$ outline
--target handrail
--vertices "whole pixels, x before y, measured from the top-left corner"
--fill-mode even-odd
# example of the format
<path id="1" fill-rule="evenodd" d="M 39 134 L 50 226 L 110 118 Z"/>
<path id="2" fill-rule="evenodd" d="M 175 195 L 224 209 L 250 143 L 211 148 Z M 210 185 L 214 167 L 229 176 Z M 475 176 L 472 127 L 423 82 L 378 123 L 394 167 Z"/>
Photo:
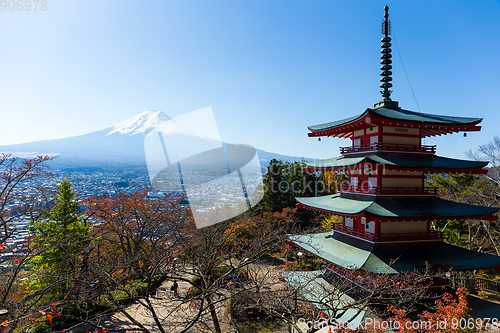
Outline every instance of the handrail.
<path id="1" fill-rule="evenodd" d="M 351 235 L 363 238 L 372 241 L 376 241 L 376 235 L 372 233 L 368 233 L 363 231 L 364 230 L 359 230 L 354 228 L 339 224 L 334 224 L 333 227 L 334 230 L 347 233 Z"/>
<path id="2" fill-rule="evenodd" d="M 335 224 L 333 227 L 335 231 L 343 232 L 353 236 L 359 237 L 370 241 L 377 242 L 419 240 L 440 239 L 444 239 L 444 233 L 439 231 L 435 231 L 415 233 L 395 233 L 385 234 L 379 235 L 367 232 L 343 225 Z"/>
<path id="3" fill-rule="evenodd" d="M 340 184 L 338 187 L 339 192 L 344 193 L 374 194 L 395 195 L 411 194 L 414 195 L 437 195 L 438 187 L 388 187 L 364 186 L 352 185 L 344 184 Z"/>
<path id="4" fill-rule="evenodd" d="M 409 152 L 413 152 L 434 154 L 436 151 L 436 145 L 414 145 L 402 144 L 382 143 L 374 143 L 352 146 L 340 147 L 341 154 L 347 154 L 358 153 L 368 151 L 388 151 Z"/>
<path id="5" fill-rule="evenodd" d="M 480 277 L 476 276 L 475 277 L 475 288 L 485 290 L 493 293 L 500 294 L 500 281 L 497 281 Z"/>

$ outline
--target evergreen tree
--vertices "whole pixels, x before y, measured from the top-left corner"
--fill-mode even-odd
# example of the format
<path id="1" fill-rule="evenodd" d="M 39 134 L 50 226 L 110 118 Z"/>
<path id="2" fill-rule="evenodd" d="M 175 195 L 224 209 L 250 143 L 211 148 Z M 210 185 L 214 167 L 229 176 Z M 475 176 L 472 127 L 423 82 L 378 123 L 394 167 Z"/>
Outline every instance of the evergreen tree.
<path id="1" fill-rule="evenodd" d="M 270 161 L 267 172 L 263 179 L 264 187 L 265 191 L 259 207 L 260 211 L 269 212 L 283 211 L 281 210 L 287 207 L 294 208 L 296 203 L 295 197 L 308 197 L 320 195 L 324 189 L 324 184 L 319 184 L 316 172 L 304 172 L 305 162 L 294 162 L 292 163 L 285 161 L 274 159 Z"/>
<path id="2" fill-rule="evenodd" d="M 72 190 L 72 183 L 66 179 L 56 186 L 58 193 L 54 199 L 56 203 L 49 211 L 44 212 L 46 219 L 32 222 L 29 230 L 32 235 L 30 246 L 36 255 L 31 262 L 30 267 L 34 272 L 34 277 L 28 283 L 28 289 L 34 292 L 51 286 L 49 295 L 62 294 L 66 295 L 76 284 L 75 279 L 84 278 L 88 254 L 92 241 L 90 234 L 92 226 L 83 221 L 83 216 L 78 216 L 78 203 L 75 199 L 76 195 Z"/>

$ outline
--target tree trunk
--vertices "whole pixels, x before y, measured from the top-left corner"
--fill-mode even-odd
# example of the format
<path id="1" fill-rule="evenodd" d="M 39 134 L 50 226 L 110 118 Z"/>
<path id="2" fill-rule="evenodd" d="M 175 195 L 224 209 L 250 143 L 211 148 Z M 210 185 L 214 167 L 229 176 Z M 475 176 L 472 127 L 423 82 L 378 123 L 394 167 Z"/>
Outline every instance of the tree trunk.
<path id="1" fill-rule="evenodd" d="M 207 296 L 206 298 L 209 304 L 209 307 L 215 330 L 216 333 L 222 333 L 221 330 L 216 312 L 215 306 L 214 305 L 212 301 L 210 296 Z"/>

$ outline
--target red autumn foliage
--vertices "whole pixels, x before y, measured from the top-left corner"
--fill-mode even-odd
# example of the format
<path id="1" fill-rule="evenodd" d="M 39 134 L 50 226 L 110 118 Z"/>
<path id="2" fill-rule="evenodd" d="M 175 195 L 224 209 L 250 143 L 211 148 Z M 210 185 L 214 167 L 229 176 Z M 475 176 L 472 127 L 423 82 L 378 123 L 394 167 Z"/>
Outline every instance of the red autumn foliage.
<path id="1" fill-rule="evenodd" d="M 387 308 L 395 315 L 385 320 L 376 320 L 355 330 L 343 328 L 336 331 L 340 333 L 353 333 L 357 332 L 372 333 L 383 333 L 387 332 L 387 323 L 391 322 L 390 327 L 399 329 L 396 332 L 405 333 L 413 333 L 428 332 L 432 333 L 445 332 L 478 332 L 485 325 L 482 321 L 474 319 L 466 314 L 471 310 L 467 305 L 467 297 L 468 293 L 465 288 L 459 288 L 456 292 L 456 299 L 450 293 L 445 293 L 440 300 L 435 301 L 438 306 L 437 310 L 433 312 L 425 311 L 419 315 L 419 321 L 408 320 L 406 311 L 397 309 L 393 307 Z"/>

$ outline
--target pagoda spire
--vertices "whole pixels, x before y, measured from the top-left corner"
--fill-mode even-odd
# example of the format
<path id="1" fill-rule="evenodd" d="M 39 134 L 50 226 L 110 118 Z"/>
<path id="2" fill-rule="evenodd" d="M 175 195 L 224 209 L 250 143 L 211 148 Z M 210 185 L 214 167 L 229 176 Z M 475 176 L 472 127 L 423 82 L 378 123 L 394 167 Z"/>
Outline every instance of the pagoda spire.
<path id="1" fill-rule="evenodd" d="M 389 12 L 388 14 L 389 7 L 386 5 L 384 8 L 384 20 L 382 23 L 382 33 L 384 36 L 381 40 L 382 44 L 381 45 L 382 48 L 381 53 L 381 65 L 380 69 L 381 71 L 380 75 L 382 76 L 380 79 L 381 83 L 379 87 L 384 89 L 381 92 L 382 96 L 382 100 L 374 105 L 376 107 L 383 107 L 396 108 L 398 107 L 398 103 L 391 100 L 390 97 L 392 91 L 388 89 L 393 86 L 391 82 L 392 80 L 392 68 L 391 39 L 389 36 L 391 33 L 391 24 L 389 18 Z"/>

